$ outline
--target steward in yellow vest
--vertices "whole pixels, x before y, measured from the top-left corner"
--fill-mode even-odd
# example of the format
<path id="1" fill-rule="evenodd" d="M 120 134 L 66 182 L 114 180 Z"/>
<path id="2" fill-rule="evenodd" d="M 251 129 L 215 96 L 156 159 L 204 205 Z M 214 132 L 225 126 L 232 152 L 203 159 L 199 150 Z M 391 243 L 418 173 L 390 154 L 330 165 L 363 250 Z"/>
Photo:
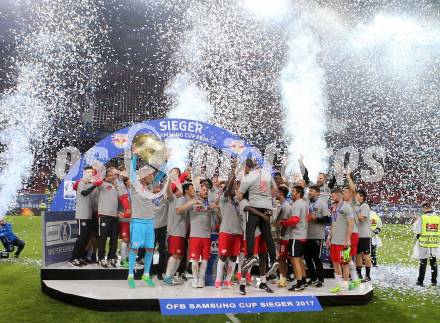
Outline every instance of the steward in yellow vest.
<path id="1" fill-rule="evenodd" d="M 414 249 L 415 258 L 420 259 L 419 274 L 416 286 L 423 286 L 428 259 L 430 260 L 431 274 L 431 284 L 436 287 L 437 283 L 437 276 L 438 272 L 436 259 L 440 254 L 440 215 L 434 213 L 429 202 L 423 202 L 422 207 L 424 212 L 416 221 L 413 226 L 413 230 L 416 235 L 417 240 L 418 240 Z"/>
<path id="2" fill-rule="evenodd" d="M 420 246 L 426 248 L 438 248 L 440 245 L 440 215 L 432 213 L 426 213 L 421 216 L 422 226 L 420 236 L 419 238 Z"/>

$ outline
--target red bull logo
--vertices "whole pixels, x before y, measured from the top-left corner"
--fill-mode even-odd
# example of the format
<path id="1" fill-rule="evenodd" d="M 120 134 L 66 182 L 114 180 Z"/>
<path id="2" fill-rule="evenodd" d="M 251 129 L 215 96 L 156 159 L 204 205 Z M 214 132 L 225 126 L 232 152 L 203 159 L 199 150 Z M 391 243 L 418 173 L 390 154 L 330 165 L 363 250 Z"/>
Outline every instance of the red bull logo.
<path id="1" fill-rule="evenodd" d="M 224 141 L 226 147 L 227 147 L 233 152 L 237 154 L 239 154 L 244 151 L 245 147 L 246 149 L 245 142 L 242 140 L 237 140 L 229 139 L 229 138 Z"/>
<path id="2" fill-rule="evenodd" d="M 111 139 L 114 146 L 120 149 L 122 149 L 126 147 L 128 140 L 128 136 L 129 135 L 125 134 L 116 133 L 112 135 Z"/>
<path id="3" fill-rule="evenodd" d="M 425 228 L 427 232 L 438 232 L 438 224 L 436 223 L 426 223 L 426 227 Z"/>

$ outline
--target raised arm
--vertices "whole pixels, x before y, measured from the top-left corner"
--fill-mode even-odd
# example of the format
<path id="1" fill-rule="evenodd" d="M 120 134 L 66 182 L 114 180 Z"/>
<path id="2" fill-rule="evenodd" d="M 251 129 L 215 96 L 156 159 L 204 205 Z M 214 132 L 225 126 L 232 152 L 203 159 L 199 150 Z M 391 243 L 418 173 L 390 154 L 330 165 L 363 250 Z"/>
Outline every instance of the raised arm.
<path id="1" fill-rule="evenodd" d="M 173 184 L 170 177 L 168 176 L 167 182 L 166 193 L 167 199 L 170 200 L 172 199 L 174 192 L 173 194 L 172 184 Z"/>
<path id="2" fill-rule="evenodd" d="M 73 189 L 73 190 L 77 191 L 78 186 L 80 181 L 82 180 L 80 179 L 79 179 L 75 181 L 72 187 Z"/>
<path id="3" fill-rule="evenodd" d="M 336 178 L 334 174 L 332 174 L 328 183 L 328 187 L 331 189 L 332 189 L 336 186 L 337 180 L 336 182 Z"/>
<path id="4" fill-rule="evenodd" d="M 347 172 L 346 175 L 347 175 L 347 179 L 349 187 L 350 190 L 353 195 L 353 197 L 355 196 L 356 192 L 356 187 L 352 178 L 351 173 Z"/>
<path id="5" fill-rule="evenodd" d="M 303 157 L 302 154 L 298 160 L 299 165 L 301 173 L 303 178 L 306 183 L 306 185 L 309 185 L 310 181 L 309 174 L 308 176 L 308 171 L 303 161 Z"/>
<path id="6" fill-rule="evenodd" d="M 180 184 L 184 183 L 187 178 L 190 175 L 189 170 L 185 170 L 185 172 L 180 175 L 178 179 L 178 181 Z M 172 192 L 176 192 L 178 188 L 176 184 L 176 183 L 172 182 L 171 185 Z"/>
<path id="7" fill-rule="evenodd" d="M 278 188 L 274 179 L 272 177 L 271 180 L 271 193 L 274 198 L 278 192 Z"/>
<path id="8" fill-rule="evenodd" d="M 129 165 L 129 174 L 130 180 L 132 184 L 135 184 L 137 180 L 136 172 L 137 160 L 138 159 L 137 155 L 132 155 L 131 158 Z"/>
<path id="9" fill-rule="evenodd" d="M 231 176 L 225 189 L 224 194 L 226 198 L 231 197 L 231 194 L 235 180 L 235 176 L 234 171 L 231 175 Z"/>

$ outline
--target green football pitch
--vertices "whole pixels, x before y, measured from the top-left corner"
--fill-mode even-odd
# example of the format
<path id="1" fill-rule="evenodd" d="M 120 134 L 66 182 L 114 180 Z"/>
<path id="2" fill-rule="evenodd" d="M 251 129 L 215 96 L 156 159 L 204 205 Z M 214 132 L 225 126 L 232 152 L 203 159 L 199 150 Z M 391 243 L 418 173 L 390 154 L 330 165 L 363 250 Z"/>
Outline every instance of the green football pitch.
<path id="1" fill-rule="evenodd" d="M 14 259 L 0 262 L 0 322 L 224 322 L 229 322 L 238 320 L 242 322 L 350 322 L 354 323 L 363 322 L 440 322 L 440 287 L 421 289 L 413 288 L 416 278 L 412 276 L 408 277 L 407 288 L 401 286 L 393 287 L 392 283 L 383 283 L 383 275 L 381 281 L 375 284 L 374 299 L 366 306 L 324 307 L 323 312 L 305 313 L 279 313 L 235 315 L 231 318 L 224 315 L 171 317 L 163 317 L 159 312 L 97 312 L 69 305 L 52 299 L 41 292 L 39 274 L 39 268 L 41 256 L 41 219 L 37 217 L 10 217 L 6 219 L 13 224 L 14 230 L 20 238 L 26 241 L 26 246 L 19 260 Z M 383 247 L 379 249 L 379 264 L 378 273 L 381 269 L 395 270 L 398 277 L 399 271 L 417 266 L 417 262 L 409 258 L 412 250 L 413 239 L 409 225 L 385 225 L 382 233 Z M 430 276 L 428 268 L 425 283 L 429 281 Z M 391 282 L 394 276 L 392 271 L 390 277 Z"/>

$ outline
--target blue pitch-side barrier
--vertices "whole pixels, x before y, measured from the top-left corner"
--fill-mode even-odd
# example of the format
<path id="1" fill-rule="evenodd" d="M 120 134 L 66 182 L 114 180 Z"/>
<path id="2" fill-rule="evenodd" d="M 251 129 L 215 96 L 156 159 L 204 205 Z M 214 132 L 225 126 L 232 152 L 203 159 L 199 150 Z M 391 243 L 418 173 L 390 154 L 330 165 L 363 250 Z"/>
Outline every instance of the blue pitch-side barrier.
<path id="1" fill-rule="evenodd" d="M 14 205 L 8 210 L 7 214 L 12 215 L 20 214 L 23 209 L 27 208 L 32 210 L 35 215 L 40 215 L 41 212 L 40 205 L 43 202 L 47 206 L 49 205 L 50 197 L 45 194 L 26 194 L 20 193 L 22 194 L 18 194 Z"/>
<path id="2" fill-rule="evenodd" d="M 44 202 L 47 206 L 49 199 L 48 195 L 44 194 L 20 194 L 17 196 L 15 208 L 16 207 L 22 209 L 24 208 L 39 209 L 41 202 Z"/>
<path id="3" fill-rule="evenodd" d="M 421 212 L 421 206 L 417 205 L 407 205 L 401 204 L 397 205 L 389 204 L 379 204 L 372 207 L 373 210 L 381 215 L 385 213 L 393 214 L 398 213 L 408 213 Z"/>

